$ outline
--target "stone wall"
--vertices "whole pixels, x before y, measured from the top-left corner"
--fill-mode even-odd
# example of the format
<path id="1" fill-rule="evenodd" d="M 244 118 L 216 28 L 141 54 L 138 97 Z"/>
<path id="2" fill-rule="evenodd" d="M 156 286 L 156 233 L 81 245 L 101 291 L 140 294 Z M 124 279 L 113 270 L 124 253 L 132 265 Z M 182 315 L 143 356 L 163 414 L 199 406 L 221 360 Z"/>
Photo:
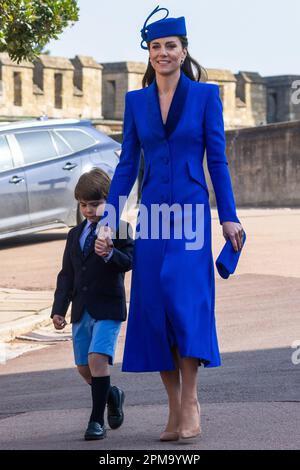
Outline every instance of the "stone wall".
<path id="1" fill-rule="evenodd" d="M 38 117 L 44 114 L 52 118 L 82 118 L 93 119 L 97 126 L 108 132 L 119 132 L 124 114 L 124 97 L 127 91 L 142 88 L 142 79 L 146 69 L 146 63 L 129 61 L 98 64 L 92 57 L 80 56 L 71 59 L 46 55 L 40 55 L 34 64 L 27 62 L 15 63 L 4 53 L 0 53 L 0 119 L 5 120 Z M 255 72 L 241 71 L 236 74 L 224 69 L 207 69 L 207 82 L 219 85 L 223 108 L 224 121 L 226 130 L 259 126 L 274 122 L 290 121 L 300 119 L 300 104 L 295 104 L 292 99 L 293 85 L 297 80 L 300 88 L 300 76 L 293 75 L 264 77 Z"/>
<path id="2" fill-rule="evenodd" d="M 0 53 L 0 117 L 17 118 L 39 117 L 44 114 L 52 118 L 102 118 L 102 67 L 92 57 L 77 56 L 71 60 L 61 57 L 56 57 L 45 55 L 40 55 L 34 64 L 27 62 L 15 63 L 4 53 Z"/>
<path id="3" fill-rule="evenodd" d="M 34 109 L 32 105 L 33 99 L 33 64 L 24 61 L 19 64 L 12 62 L 9 58 L 7 54 L 1 53 L 0 58 L 0 116 L 17 116 L 31 115 Z M 21 79 L 19 89 L 17 94 L 19 99 L 19 102 L 15 103 L 15 74 L 19 74 Z M 20 106 L 20 102 L 23 104 Z M 24 103 L 26 103 L 25 108 Z"/>
<path id="4" fill-rule="evenodd" d="M 119 62 L 117 63 L 102 63 L 103 71 L 102 69 L 103 90 L 102 94 L 103 106 L 103 114 L 106 119 L 122 120 L 124 112 L 124 97 L 126 92 L 130 90 L 138 89 L 142 87 L 142 78 L 147 66 L 143 63 L 137 62 Z"/>
<path id="5" fill-rule="evenodd" d="M 245 128 L 226 132 L 226 152 L 237 208 L 242 207 L 300 207 L 300 120 L 286 123 L 273 124 L 257 127 Z M 209 190 L 211 207 L 216 207 L 215 195 L 207 166 L 206 156 L 204 162 L 205 175 Z M 122 143 L 122 134 L 114 134 L 114 139 Z M 143 177 L 143 164 L 138 178 L 141 183 Z"/>
<path id="6" fill-rule="evenodd" d="M 290 122 L 271 124 L 253 128 L 247 128 L 226 132 L 226 151 L 237 205 L 243 207 L 300 207 L 300 120 Z M 211 182 L 206 168 L 206 173 L 210 188 L 211 203 L 215 203 Z"/>

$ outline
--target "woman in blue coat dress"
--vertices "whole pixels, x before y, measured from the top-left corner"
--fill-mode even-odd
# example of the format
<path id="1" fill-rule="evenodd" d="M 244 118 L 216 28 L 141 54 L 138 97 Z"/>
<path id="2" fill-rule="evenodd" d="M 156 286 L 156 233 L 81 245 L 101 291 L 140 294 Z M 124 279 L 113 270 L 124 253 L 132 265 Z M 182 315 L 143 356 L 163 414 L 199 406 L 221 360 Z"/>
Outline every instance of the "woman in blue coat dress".
<path id="1" fill-rule="evenodd" d="M 125 196 L 129 195 L 138 174 L 141 148 L 144 153 L 145 167 L 134 252 L 130 304 L 122 370 L 132 372 L 159 371 L 169 398 L 169 417 L 167 425 L 160 437 L 161 441 L 200 436 L 200 408 L 197 395 L 197 366 L 214 367 L 220 366 L 220 360 L 214 315 L 215 293 L 214 269 L 211 245 L 211 217 L 208 190 L 202 166 L 204 153 L 206 149 L 208 168 L 216 197 L 219 220 L 226 240 L 230 239 L 235 250 L 241 250 L 243 230 L 237 215 L 226 154 L 222 108 L 217 85 L 199 82 L 201 68 L 188 54 L 185 21 L 184 17 L 167 19 L 168 10 L 157 7 L 148 17 L 141 32 L 143 40 L 140 47 L 149 51 L 149 63 L 144 77 L 142 89 L 127 92 L 125 99 L 124 132 L 121 156 L 111 184 L 106 208 L 115 208 L 117 216 L 114 222 L 109 216 L 109 209 L 101 223 L 116 231 Z M 176 235 L 175 230 L 187 221 L 194 227 L 194 247 L 189 234 Z M 167 10 L 167 17 L 148 24 L 149 18 L 160 10 Z M 153 236 L 158 224 L 151 211 L 155 207 L 161 209 L 162 222 Z M 170 211 L 168 219 L 163 209 L 174 205 L 183 211 Z M 169 232 L 166 237 L 162 227 L 167 221 Z M 192 63 L 198 69 L 198 78 L 194 77 Z M 148 225 L 147 236 L 141 228 Z"/>

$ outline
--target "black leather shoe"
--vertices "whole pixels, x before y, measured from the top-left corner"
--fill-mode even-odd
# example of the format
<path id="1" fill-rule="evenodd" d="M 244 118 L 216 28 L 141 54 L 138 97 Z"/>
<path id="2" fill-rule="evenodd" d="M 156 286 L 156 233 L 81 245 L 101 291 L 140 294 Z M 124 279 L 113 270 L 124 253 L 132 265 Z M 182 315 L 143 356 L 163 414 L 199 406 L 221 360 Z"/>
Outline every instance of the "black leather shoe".
<path id="1" fill-rule="evenodd" d="M 106 437 L 106 430 L 104 424 L 102 427 L 98 422 L 92 421 L 90 421 L 86 430 L 84 437 L 85 440 L 98 440 L 102 439 Z"/>
<path id="2" fill-rule="evenodd" d="M 125 396 L 124 392 L 116 386 L 111 386 L 110 389 L 107 404 L 108 411 L 107 412 L 107 419 L 109 426 L 113 429 L 117 429 L 122 425 L 124 418 L 123 406 L 124 402 Z"/>

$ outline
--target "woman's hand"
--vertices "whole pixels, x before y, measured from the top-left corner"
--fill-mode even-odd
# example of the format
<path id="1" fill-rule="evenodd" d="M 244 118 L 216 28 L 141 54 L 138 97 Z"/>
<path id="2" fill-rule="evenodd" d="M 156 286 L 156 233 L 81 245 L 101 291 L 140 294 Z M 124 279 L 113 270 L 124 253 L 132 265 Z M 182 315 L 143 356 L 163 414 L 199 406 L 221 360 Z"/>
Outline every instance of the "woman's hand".
<path id="1" fill-rule="evenodd" d="M 98 256 L 105 257 L 110 253 L 113 247 L 113 243 L 111 238 L 112 236 L 112 231 L 110 227 L 102 226 L 101 226 L 98 233 L 97 238 L 95 242 L 95 251 Z"/>
<path id="2" fill-rule="evenodd" d="M 223 235 L 226 240 L 230 239 L 233 247 L 235 251 L 238 251 L 242 249 L 243 231 L 244 233 L 243 228 L 241 224 L 239 223 L 234 222 L 230 221 L 227 221 L 222 223 L 223 231 Z"/>
<path id="3" fill-rule="evenodd" d="M 111 239 L 109 238 L 105 238 L 107 239 L 97 239 L 95 242 L 95 253 L 99 256 L 104 257 L 108 256 L 111 251 L 113 248 L 113 244 Z"/>
<path id="4" fill-rule="evenodd" d="M 97 234 L 97 238 L 101 240 L 108 238 L 112 239 L 112 229 L 110 227 L 106 226 L 100 226 L 99 230 Z"/>

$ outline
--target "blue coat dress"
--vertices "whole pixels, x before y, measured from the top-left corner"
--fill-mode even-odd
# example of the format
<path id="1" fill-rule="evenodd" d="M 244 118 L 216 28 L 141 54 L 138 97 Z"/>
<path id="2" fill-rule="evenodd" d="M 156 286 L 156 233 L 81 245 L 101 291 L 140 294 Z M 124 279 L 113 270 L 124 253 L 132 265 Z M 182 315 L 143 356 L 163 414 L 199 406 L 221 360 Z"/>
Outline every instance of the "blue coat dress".
<path id="1" fill-rule="evenodd" d="M 225 148 L 224 127 L 221 102 L 217 85 L 192 81 L 182 71 L 176 88 L 165 125 L 162 120 L 156 81 L 146 88 L 127 92 L 125 99 L 124 132 L 120 161 L 113 178 L 107 202 L 115 207 L 117 214 L 120 209 L 119 196 L 128 196 L 138 175 L 141 147 L 144 151 L 145 167 L 141 203 L 150 209 L 152 204 L 189 204 L 191 209 L 188 215 L 194 224 L 196 204 L 202 205 L 204 220 L 203 247 L 196 250 L 187 250 L 185 236 L 177 239 L 174 233 L 175 216 L 169 218 L 170 238 L 163 236 L 160 229 L 158 236 L 150 238 L 136 237 L 134 248 L 130 304 L 122 370 L 136 372 L 175 370 L 171 348 L 177 347 L 182 357 L 196 357 L 206 367 L 215 367 L 221 364 L 217 338 L 214 312 L 215 294 L 214 267 L 211 246 L 211 219 L 208 190 L 203 169 L 203 156 L 206 148 L 208 167 L 215 193 L 220 224 L 224 221 L 238 221 Z"/>

